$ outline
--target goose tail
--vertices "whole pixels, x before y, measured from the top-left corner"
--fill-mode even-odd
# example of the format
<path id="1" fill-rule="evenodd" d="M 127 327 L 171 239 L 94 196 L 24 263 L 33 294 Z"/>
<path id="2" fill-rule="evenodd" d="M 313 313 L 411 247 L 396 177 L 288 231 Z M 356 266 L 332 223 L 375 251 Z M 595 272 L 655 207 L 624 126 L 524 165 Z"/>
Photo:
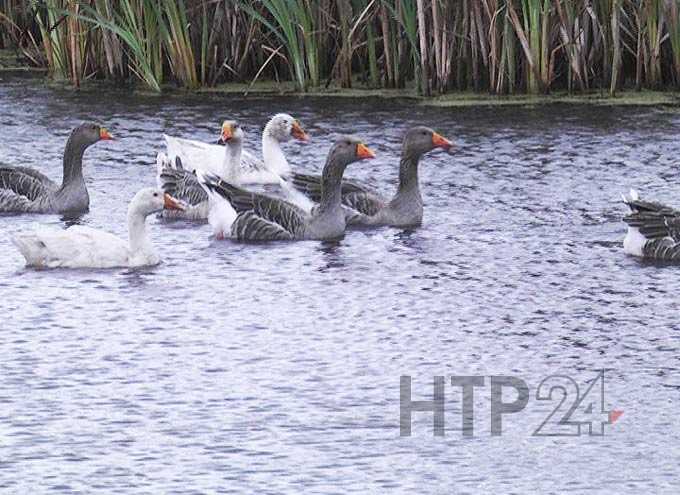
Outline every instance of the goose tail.
<path id="1" fill-rule="evenodd" d="M 631 228 L 636 229 L 639 234 L 648 240 L 661 239 L 672 235 L 669 220 L 678 218 L 679 212 L 661 203 L 641 199 L 637 191 L 632 188 L 628 196 L 624 195 L 622 197 L 624 203 L 630 208 L 630 212 L 623 218 L 624 222 Z M 637 239 L 637 232 L 632 236 Z"/>
<path id="2" fill-rule="evenodd" d="M 238 214 L 227 199 L 219 193 L 219 185 L 220 179 L 216 175 L 197 170 L 195 171 L 199 182 L 208 195 L 209 203 L 208 221 L 213 231 L 214 236 L 219 239 L 227 238 L 231 236 L 231 228 Z"/>
<path id="3" fill-rule="evenodd" d="M 47 254 L 45 248 L 45 246 L 35 234 L 31 233 L 20 233 L 11 237 L 11 241 L 15 245 L 26 261 L 26 265 L 29 266 L 41 267 L 46 265 Z"/>
<path id="4" fill-rule="evenodd" d="M 169 158 L 170 157 L 179 155 L 180 148 L 179 144 L 176 138 L 173 137 L 166 134 L 163 134 L 162 136 L 166 146 L 166 152 Z"/>
<path id="5" fill-rule="evenodd" d="M 622 201 L 631 208 L 632 211 L 635 211 L 635 203 L 639 201 L 639 194 L 637 190 L 631 188 L 628 195 L 624 194 L 621 195 Z"/>
<path id="6" fill-rule="evenodd" d="M 162 177 L 163 173 L 166 168 L 171 167 L 171 163 L 168 157 L 165 152 L 159 151 L 156 157 L 156 178 L 157 186 L 162 189 L 163 187 L 163 181 Z"/>
<path id="7" fill-rule="evenodd" d="M 157 176 L 158 187 L 164 191 L 174 196 L 177 195 L 178 184 L 184 177 L 184 168 L 180 157 L 176 157 L 174 161 L 174 167 L 171 159 L 166 160 L 161 168 L 159 165 L 159 170 Z"/>
<path id="8" fill-rule="evenodd" d="M 628 225 L 627 232 L 623 242 L 624 252 L 630 255 L 640 257 L 644 257 L 644 247 L 648 240 L 640 230 L 642 223 L 635 220 L 639 211 L 638 207 L 639 199 L 639 194 L 637 190 L 631 188 L 628 194 L 621 194 L 622 201 L 630 208 L 631 213 L 623 219 Z"/>

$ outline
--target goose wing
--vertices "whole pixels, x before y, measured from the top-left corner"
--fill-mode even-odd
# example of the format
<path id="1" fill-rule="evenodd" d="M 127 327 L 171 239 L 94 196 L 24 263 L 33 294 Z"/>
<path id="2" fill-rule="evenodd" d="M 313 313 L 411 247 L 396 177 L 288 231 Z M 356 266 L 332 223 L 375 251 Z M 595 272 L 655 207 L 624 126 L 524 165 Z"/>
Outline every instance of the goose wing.
<path id="1" fill-rule="evenodd" d="M 294 233 L 288 230 L 280 224 L 269 220 L 257 214 L 252 209 L 238 214 L 232 225 L 232 235 L 240 241 L 261 241 L 284 240 L 291 240 L 295 239 Z"/>
<path id="2" fill-rule="evenodd" d="M 371 216 L 376 214 L 385 204 L 383 200 L 363 185 L 357 182 L 349 180 L 343 180 L 341 190 L 343 205 L 355 211 L 360 215 Z M 315 202 L 319 202 L 321 198 L 321 177 L 316 175 L 296 173 L 293 173 L 291 182 L 296 189 L 300 191 Z"/>
<path id="3" fill-rule="evenodd" d="M 201 186 L 196 176 L 193 172 L 187 170 L 183 167 L 181 159 L 177 156 L 175 168 L 167 164 L 160 170 L 159 177 L 159 182 L 162 190 L 177 199 L 179 199 L 191 206 L 195 206 L 208 200 L 208 196 L 205 190 Z"/>
<path id="4" fill-rule="evenodd" d="M 343 204 L 360 213 L 366 216 L 372 216 L 378 213 L 385 205 L 382 199 L 375 195 L 369 192 L 352 192 L 345 194 L 343 194 L 342 199 Z"/>
<path id="5" fill-rule="evenodd" d="M 0 211 L 27 211 L 31 209 L 36 201 L 48 197 L 57 190 L 58 186 L 45 175 L 35 170 L 24 167 L 10 167 L 0 166 Z"/>
<path id="6" fill-rule="evenodd" d="M 624 219 L 629 226 L 638 230 L 646 240 L 642 246 L 641 251 L 644 258 L 662 261 L 680 261 L 680 211 L 665 206 L 657 203 L 647 203 L 647 205 L 654 205 L 655 210 L 630 214 Z"/>
<path id="7" fill-rule="evenodd" d="M 203 179 L 205 187 L 228 200 L 238 214 L 232 225 L 232 233 L 242 240 L 269 240 L 292 239 L 302 234 L 306 225 L 307 215 L 303 209 L 286 201 L 260 194 L 247 191 L 213 177 Z"/>
<path id="8" fill-rule="evenodd" d="M 661 239 L 669 237 L 676 241 L 680 241 L 680 210 L 669 207 L 661 203 L 641 200 L 636 191 L 631 190 L 630 196 L 622 198 L 632 211 L 622 219 L 630 227 L 637 228 L 642 235 L 648 239 Z"/>
<path id="9" fill-rule="evenodd" d="M 628 231 L 624 243 L 624 250 L 630 254 L 648 259 L 663 261 L 680 261 L 680 211 L 658 202 L 645 201 L 640 199 L 637 191 L 631 190 L 629 196 L 623 196 L 624 203 L 628 205 L 631 211 L 623 220 L 628 226 Z"/>
<path id="10" fill-rule="evenodd" d="M 319 202 L 321 198 L 321 192 L 322 188 L 321 181 L 321 176 L 317 175 L 292 172 L 292 182 L 296 189 L 297 189 L 304 193 L 314 201 Z M 355 181 L 343 179 L 341 191 L 343 196 L 352 193 L 369 193 L 370 191 L 363 185 Z"/>
<path id="11" fill-rule="evenodd" d="M 665 238 L 661 238 L 649 240 L 646 242 L 642 248 L 642 254 L 644 258 L 662 261 L 670 261 L 675 262 L 680 261 L 680 243 L 673 240 L 673 239 L 667 237 Z"/>
<path id="12" fill-rule="evenodd" d="M 187 170 L 192 171 L 198 169 L 217 174 L 221 173 L 224 161 L 224 147 L 214 144 L 209 144 L 194 140 L 173 137 L 164 134 L 163 137 L 166 143 L 166 150 L 168 159 L 173 163 L 178 156 L 181 159 L 184 166 Z"/>

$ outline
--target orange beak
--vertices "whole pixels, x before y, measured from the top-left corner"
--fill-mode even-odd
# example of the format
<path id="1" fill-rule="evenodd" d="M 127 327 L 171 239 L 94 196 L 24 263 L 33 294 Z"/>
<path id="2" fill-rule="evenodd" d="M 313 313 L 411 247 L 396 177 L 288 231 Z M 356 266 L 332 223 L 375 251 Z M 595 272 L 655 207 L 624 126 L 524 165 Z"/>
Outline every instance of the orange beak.
<path id="1" fill-rule="evenodd" d="M 112 135 L 104 128 L 100 128 L 100 140 L 112 140 L 114 139 Z"/>
<path id="2" fill-rule="evenodd" d="M 222 129 L 221 138 L 223 142 L 228 142 L 233 136 L 233 130 L 231 124 L 223 124 Z"/>
<path id="3" fill-rule="evenodd" d="M 453 147 L 453 143 L 439 134 L 434 132 L 432 136 L 432 143 L 435 147 L 439 147 L 445 149 L 443 150 L 449 151 Z"/>
<path id="4" fill-rule="evenodd" d="M 178 210 L 182 211 L 185 209 L 183 205 L 177 200 L 168 194 L 166 192 L 164 195 L 164 207 L 165 209 L 174 210 Z"/>
<path id="5" fill-rule="evenodd" d="M 292 125 L 291 134 L 294 138 L 301 141 L 306 142 L 310 140 L 309 136 L 300 125 L 299 121 L 295 120 Z"/>
<path id="6" fill-rule="evenodd" d="M 358 158 L 361 159 L 368 159 L 375 158 L 375 156 L 374 152 L 367 147 L 367 146 L 362 143 L 358 143 L 356 149 L 356 153 Z"/>

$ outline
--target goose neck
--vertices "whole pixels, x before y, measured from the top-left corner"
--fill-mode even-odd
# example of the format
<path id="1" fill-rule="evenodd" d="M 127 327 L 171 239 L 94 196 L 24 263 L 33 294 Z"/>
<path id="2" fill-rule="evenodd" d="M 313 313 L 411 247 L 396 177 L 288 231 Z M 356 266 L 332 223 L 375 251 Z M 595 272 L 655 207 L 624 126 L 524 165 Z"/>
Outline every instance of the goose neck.
<path id="1" fill-rule="evenodd" d="M 85 144 L 79 142 L 74 135 L 71 135 L 68 140 L 65 149 L 63 159 L 63 179 L 62 188 L 74 183 L 84 183 L 82 167 L 82 161 L 84 153 L 88 146 Z"/>
<path id="2" fill-rule="evenodd" d="M 335 159 L 330 158 L 323 170 L 321 182 L 322 187 L 320 205 L 320 212 L 330 211 L 341 208 L 341 188 L 342 178 L 347 164 Z"/>
<path id="3" fill-rule="evenodd" d="M 240 170 L 242 147 L 242 143 L 239 139 L 234 141 L 230 141 L 225 147 L 225 157 L 223 175 L 224 179 L 235 178 Z"/>
<path id="4" fill-rule="evenodd" d="M 420 194 L 418 170 L 420 155 L 406 151 L 405 150 L 400 161 L 399 176 L 398 196 L 410 195 L 415 194 L 419 196 Z"/>
<path id="5" fill-rule="evenodd" d="M 262 151 L 264 164 L 267 169 L 279 175 L 288 175 L 291 171 L 290 167 L 281 147 L 280 141 L 273 136 L 272 136 L 269 128 L 265 128 L 262 138 Z"/>
<path id="6" fill-rule="evenodd" d="M 153 253 L 153 248 L 146 227 L 146 216 L 137 211 L 131 207 L 128 213 L 129 244 L 131 257 L 135 257 L 143 253 Z"/>

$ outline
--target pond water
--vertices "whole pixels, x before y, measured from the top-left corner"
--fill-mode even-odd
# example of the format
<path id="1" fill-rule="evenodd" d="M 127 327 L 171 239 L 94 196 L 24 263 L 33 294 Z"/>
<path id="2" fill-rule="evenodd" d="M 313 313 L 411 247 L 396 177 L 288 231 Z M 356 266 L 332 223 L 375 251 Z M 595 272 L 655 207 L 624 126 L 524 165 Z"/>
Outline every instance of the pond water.
<path id="1" fill-rule="evenodd" d="M 296 168 L 317 172 L 334 137 L 345 132 L 362 136 L 379 157 L 349 167 L 347 174 L 390 194 L 395 187 L 401 136 L 410 125 L 427 124 L 458 143 L 454 156 L 434 152 L 420 163 L 425 215 L 423 227 L 407 231 L 391 228 L 350 232 L 340 241 L 246 245 L 212 239 L 208 225 L 148 223 L 165 263 L 145 270 L 27 270 L 8 236 L 38 225 L 65 226 L 58 216 L 0 216 L 0 486 L 3 492 L 294 493 L 615 493 L 678 493 L 680 375 L 678 371 L 680 267 L 644 263 L 624 255 L 621 193 L 635 185 L 645 196 L 680 205 L 678 165 L 680 114 L 672 109 L 571 106 L 435 109 L 399 101 L 194 95 L 142 96 L 115 89 L 75 92 L 45 86 L 40 79 L 1 75 L 0 80 L 0 162 L 33 166 L 61 181 L 61 152 L 70 129 L 85 119 L 101 122 L 119 139 L 90 147 L 85 162 L 92 209 L 77 222 L 125 236 L 127 203 L 140 187 L 154 185 L 155 155 L 163 132 L 213 141 L 224 118 L 236 118 L 245 125 L 249 148 L 259 151 L 259 131 L 272 112 L 285 111 L 301 119 L 313 140 L 307 145 L 291 143 L 284 150 Z M 537 401 L 537 387 L 550 374 L 570 375 L 584 391 L 600 369 L 606 369 L 605 406 L 625 413 L 599 436 L 532 436 L 559 401 Z M 413 377 L 413 399 L 432 399 L 434 376 L 446 376 L 445 436 L 432 436 L 432 413 L 414 413 L 412 436 L 399 436 L 401 375 Z M 510 375 L 526 381 L 530 400 L 522 412 L 504 415 L 501 436 L 490 434 L 490 375 Z M 474 437 L 461 434 L 461 389 L 450 384 L 453 375 L 485 375 L 485 387 L 475 388 Z M 512 389 L 502 399 L 513 401 Z"/>

